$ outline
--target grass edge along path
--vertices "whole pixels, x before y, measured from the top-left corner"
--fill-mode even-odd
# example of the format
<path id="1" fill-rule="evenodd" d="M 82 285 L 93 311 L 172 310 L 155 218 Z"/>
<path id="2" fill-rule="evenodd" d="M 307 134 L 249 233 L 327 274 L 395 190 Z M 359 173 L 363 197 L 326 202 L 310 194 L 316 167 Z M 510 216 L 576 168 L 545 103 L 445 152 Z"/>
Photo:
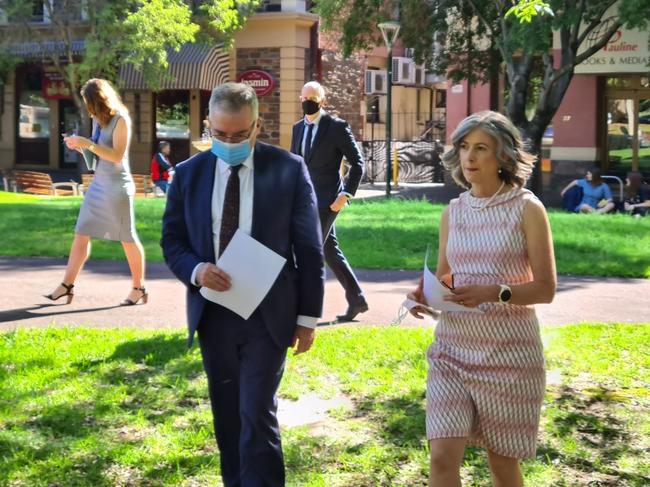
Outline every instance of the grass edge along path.
<path id="1" fill-rule="evenodd" d="M 352 266 L 357 268 L 421 270 L 427 245 L 431 242 L 433 250 L 437 248 L 439 218 L 444 205 L 434 205 L 424 200 L 383 200 L 369 202 L 357 201 L 342 211 L 337 221 L 337 233 L 343 249 Z M 635 219 L 626 215 L 583 215 L 551 210 L 549 214 L 554 236 L 558 273 L 565 274 L 611 277 L 650 278 L 650 218 Z M 81 198 L 42 198 L 26 195 L 0 192 L 0 209 L 4 217 L 0 220 L 0 256 L 36 256 L 64 258 L 68 255 Z M 166 200 L 160 199 L 136 199 L 135 204 L 137 230 L 144 245 L 148 262 L 161 262 L 162 256 L 160 247 L 161 219 Z M 120 243 L 94 240 L 91 259 L 125 259 Z"/>

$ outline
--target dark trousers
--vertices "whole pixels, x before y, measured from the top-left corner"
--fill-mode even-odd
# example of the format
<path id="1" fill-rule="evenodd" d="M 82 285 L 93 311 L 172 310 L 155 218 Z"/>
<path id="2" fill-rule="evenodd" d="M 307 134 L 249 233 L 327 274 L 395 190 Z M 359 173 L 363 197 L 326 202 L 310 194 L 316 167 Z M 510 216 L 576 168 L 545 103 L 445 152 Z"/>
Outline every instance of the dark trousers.
<path id="1" fill-rule="evenodd" d="M 339 214 L 333 211 L 328 207 L 324 208 L 319 208 L 319 213 L 324 243 L 324 255 L 326 264 L 332 271 L 344 289 L 346 298 L 348 304 L 353 306 L 365 303 L 365 297 L 356 278 L 339 245 L 336 234 L 334 221 Z"/>
<path id="2" fill-rule="evenodd" d="M 218 305 L 208 303 L 198 330 L 198 335 L 204 368 L 207 375 L 216 439 L 220 452 L 222 477 L 225 487 L 281 487 L 285 485 L 284 463 L 278 422 L 276 417 L 277 405 L 276 393 L 284 371 L 286 351 L 277 347 L 256 312 L 247 320 Z"/>

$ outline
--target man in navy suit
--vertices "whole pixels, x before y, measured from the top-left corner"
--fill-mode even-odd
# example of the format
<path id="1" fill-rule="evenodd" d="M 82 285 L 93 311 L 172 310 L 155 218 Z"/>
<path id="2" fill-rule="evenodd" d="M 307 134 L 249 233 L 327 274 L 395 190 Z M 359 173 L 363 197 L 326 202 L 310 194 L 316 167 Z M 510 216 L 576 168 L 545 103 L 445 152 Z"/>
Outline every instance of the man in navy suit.
<path id="1" fill-rule="evenodd" d="M 305 116 L 293 126 L 291 152 L 303 156 L 316 191 L 322 233 L 324 240 L 324 253 L 326 262 L 344 289 L 348 307 L 346 313 L 337 317 L 342 321 L 352 321 L 357 314 L 368 311 L 368 304 L 357 280 L 338 243 L 334 222 L 339 213 L 355 194 L 363 173 L 364 162 L 348 123 L 343 120 L 334 118 L 322 108 L 325 98 L 325 90 L 318 82 L 310 81 L 303 86 L 300 99 Z M 347 179 L 344 184 L 339 170 L 344 155 L 350 166 Z"/>
<path id="2" fill-rule="evenodd" d="M 162 246 L 165 259 L 172 272 L 187 286 L 189 345 L 197 332 L 210 395 L 216 438 L 221 454 L 221 474 L 226 487 L 284 486 L 284 465 L 278 424 L 276 392 L 283 374 L 287 348 L 295 346 L 295 353 L 307 352 L 314 341 L 316 321 L 321 316 L 324 287 L 324 262 L 315 194 L 303 159 L 281 149 L 256 141 L 259 128 L 258 101 L 253 89 L 244 84 L 228 83 L 215 88 L 210 99 L 209 119 L 213 145 L 211 150 L 198 154 L 178 165 L 169 192 L 163 223 Z M 201 285 L 223 293 L 231 287 L 230 277 L 214 264 L 238 228 L 288 260 L 259 308 L 246 320 L 227 309 L 204 299 L 199 292 Z"/>

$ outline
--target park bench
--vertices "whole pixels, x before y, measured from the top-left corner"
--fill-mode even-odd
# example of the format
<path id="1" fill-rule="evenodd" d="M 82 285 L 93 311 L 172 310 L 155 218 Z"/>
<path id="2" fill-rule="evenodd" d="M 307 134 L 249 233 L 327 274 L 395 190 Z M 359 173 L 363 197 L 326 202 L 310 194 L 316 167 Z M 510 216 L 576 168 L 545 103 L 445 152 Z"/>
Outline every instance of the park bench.
<path id="1" fill-rule="evenodd" d="M 21 192 L 39 195 L 53 195 L 55 196 L 78 195 L 78 183 L 73 181 L 54 183 L 49 174 L 35 171 L 14 170 L 11 183 L 15 192 Z M 66 187 L 69 189 L 61 189 Z"/>
<path id="2" fill-rule="evenodd" d="M 154 186 L 150 176 L 142 174 L 132 174 L 135 186 L 135 197 L 146 197 L 151 194 L 155 196 Z M 82 176 L 82 182 L 80 186 L 81 195 L 85 193 L 91 184 L 95 174 L 85 173 Z"/>
<path id="3" fill-rule="evenodd" d="M 8 192 L 12 190 L 13 186 L 12 181 L 13 183 L 13 180 L 9 172 L 0 170 L 0 176 L 2 180 L 3 188 L 3 190 Z"/>

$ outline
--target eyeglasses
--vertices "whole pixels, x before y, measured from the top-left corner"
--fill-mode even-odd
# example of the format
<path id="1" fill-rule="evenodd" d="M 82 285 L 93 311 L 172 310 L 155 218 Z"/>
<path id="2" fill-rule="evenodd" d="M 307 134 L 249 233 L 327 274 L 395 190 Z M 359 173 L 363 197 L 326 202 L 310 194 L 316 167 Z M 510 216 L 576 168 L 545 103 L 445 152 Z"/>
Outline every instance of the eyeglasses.
<path id="1" fill-rule="evenodd" d="M 223 142 L 235 143 L 239 143 L 244 141 L 250 138 L 254 130 L 257 120 L 254 120 L 251 125 L 247 132 L 240 132 L 233 135 L 228 135 L 227 133 L 216 130 L 210 130 L 210 134 L 212 138 L 219 140 Z"/>

